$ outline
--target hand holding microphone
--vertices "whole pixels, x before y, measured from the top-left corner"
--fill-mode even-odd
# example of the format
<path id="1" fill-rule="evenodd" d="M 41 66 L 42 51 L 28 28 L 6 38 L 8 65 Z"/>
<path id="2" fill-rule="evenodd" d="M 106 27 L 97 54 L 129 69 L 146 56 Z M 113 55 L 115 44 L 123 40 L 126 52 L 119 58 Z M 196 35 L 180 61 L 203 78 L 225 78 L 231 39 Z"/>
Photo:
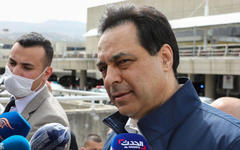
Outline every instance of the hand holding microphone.
<path id="1" fill-rule="evenodd" d="M 138 134 L 130 133 L 124 133 L 116 135 L 111 145 L 111 150 L 150 150 L 146 140 L 144 137 Z"/>

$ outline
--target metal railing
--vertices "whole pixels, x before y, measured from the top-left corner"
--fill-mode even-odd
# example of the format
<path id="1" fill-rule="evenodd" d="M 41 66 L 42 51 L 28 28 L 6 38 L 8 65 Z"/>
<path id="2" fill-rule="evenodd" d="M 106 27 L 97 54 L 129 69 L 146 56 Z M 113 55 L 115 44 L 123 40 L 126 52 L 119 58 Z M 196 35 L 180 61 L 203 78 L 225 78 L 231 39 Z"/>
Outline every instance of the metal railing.
<path id="1" fill-rule="evenodd" d="M 57 93 L 56 92 L 60 94 L 67 95 L 65 94 L 70 95 L 74 95 L 89 96 L 107 96 L 107 94 L 105 93 L 95 92 L 87 91 L 77 90 L 63 89 L 52 89 L 52 93 L 53 92 Z"/>
<path id="2" fill-rule="evenodd" d="M 52 89 L 52 93 L 54 94 L 56 99 L 60 101 L 75 100 L 83 101 L 87 102 L 91 102 L 93 104 L 97 103 L 100 104 L 105 104 L 109 102 L 110 100 L 107 94 L 107 93 L 92 92 L 88 91 L 75 90 L 63 89 Z M 8 95 L 3 96 L 5 97 L 0 97 L 0 102 L 5 102 L 5 103 L 9 101 L 10 94 Z M 1 91 L 2 90 L 5 90 L 5 88 L 4 86 L 0 86 Z"/>
<path id="3" fill-rule="evenodd" d="M 201 57 L 212 56 L 216 57 L 229 56 L 233 56 L 235 57 L 240 56 L 240 44 L 217 44 L 215 45 L 210 45 L 206 46 L 206 47 L 202 45 L 190 46 L 179 46 L 179 55 L 182 57 L 190 57 L 194 56 Z"/>
<path id="4" fill-rule="evenodd" d="M 202 45 L 180 46 L 179 47 L 179 55 L 182 57 L 196 56 L 199 57 L 214 56 L 218 57 L 223 56 L 240 56 L 240 44 L 215 44 L 213 45 L 208 45 L 206 46 Z M 73 54 L 69 53 L 63 56 L 54 56 L 57 58 L 62 58 L 60 57 L 67 58 L 79 58 L 96 59 L 97 57 L 97 53 L 89 54 Z"/>
<path id="5" fill-rule="evenodd" d="M 67 53 L 67 52 L 63 54 L 56 54 L 55 53 L 54 58 L 82 58 L 93 59 L 97 58 L 97 53 L 90 54 L 84 53 Z"/>
<path id="6" fill-rule="evenodd" d="M 75 90 L 63 89 L 52 89 L 52 93 L 54 93 L 56 95 L 55 98 L 60 101 L 73 100 L 78 100 L 82 101 L 91 102 L 93 104 L 97 102 L 101 104 L 105 104 L 109 102 L 110 100 L 107 94 L 107 93 L 94 92 L 88 91 Z M 56 94 L 57 93 L 59 94 Z"/>
<path id="7" fill-rule="evenodd" d="M 181 45 L 179 47 L 179 55 L 183 57 L 196 56 L 200 57 L 205 56 L 240 56 L 240 44 L 215 44 L 213 45 L 206 45 L 208 46 L 200 45 L 189 45 L 191 46 Z M 84 52 L 79 52 L 69 53 L 67 52 L 63 54 L 57 54 L 57 52 L 54 56 L 54 58 L 70 58 L 89 59 L 96 59 L 97 57 L 97 53 L 93 53 L 89 54 Z M 1 53 L 1 48 L 0 50 L 0 54 L 1 58 L 8 58 L 9 54 L 7 53 L 5 54 Z"/>

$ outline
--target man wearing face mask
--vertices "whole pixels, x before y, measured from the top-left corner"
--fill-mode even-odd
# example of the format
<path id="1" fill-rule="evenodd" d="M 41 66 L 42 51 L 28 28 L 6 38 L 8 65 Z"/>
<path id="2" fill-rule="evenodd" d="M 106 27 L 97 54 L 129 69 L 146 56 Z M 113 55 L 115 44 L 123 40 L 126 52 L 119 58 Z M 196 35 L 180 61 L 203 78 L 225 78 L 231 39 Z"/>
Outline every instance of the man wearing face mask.
<path id="1" fill-rule="evenodd" d="M 49 91 L 46 85 L 47 80 L 52 73 L 52 69 L 51 64 L 53 56 L 53 49 L 50 41 L 46 39 L 40 34 L 34 32 L 27 34 L 20 37 L 15 43 L 12 48 L 5 70 L 4 84 L 8 92 L 12 94 L 10 102 L 7 104 L 4 112 L 15 111 L 19 112 L 30 124 L 32 128 L 26 139 L 30 140 L 35 131 L 42 126 L 48 123 L 59 123 L 65 126 L 70 126 L 65 112 L 59 103 L 52 95 Z"/>

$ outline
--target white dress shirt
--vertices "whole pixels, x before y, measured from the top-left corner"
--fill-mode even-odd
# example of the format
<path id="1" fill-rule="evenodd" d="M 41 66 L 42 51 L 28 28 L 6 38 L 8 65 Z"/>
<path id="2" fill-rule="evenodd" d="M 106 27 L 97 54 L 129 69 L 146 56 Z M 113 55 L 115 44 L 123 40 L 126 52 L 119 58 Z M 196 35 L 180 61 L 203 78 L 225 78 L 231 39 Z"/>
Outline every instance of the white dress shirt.
<path id="1" fill-rule="evenodd" d="M 43 90 L 46 85 L 45 84 L 42 88 L 35 92 L 25 97 L 20 99 L 16 99 L 15 102 L 16 107 L 15 105 L 15 107 L 11 107 L 10 112 L 15 111 L 16 111 L 20 114 L 21 114 L 26 106 L 33 100 L 35 96 Z"/>
<path id="2" fill-rule="evenodd" d="M 139 129 L 137 125 L 138 120 L 136 120 L 131 118 L 130 117 L 125 125 L 125 127 L 124 127 L 127 132 L 130 133 L 134 133 L 142 135 L 142 134 Z"/>

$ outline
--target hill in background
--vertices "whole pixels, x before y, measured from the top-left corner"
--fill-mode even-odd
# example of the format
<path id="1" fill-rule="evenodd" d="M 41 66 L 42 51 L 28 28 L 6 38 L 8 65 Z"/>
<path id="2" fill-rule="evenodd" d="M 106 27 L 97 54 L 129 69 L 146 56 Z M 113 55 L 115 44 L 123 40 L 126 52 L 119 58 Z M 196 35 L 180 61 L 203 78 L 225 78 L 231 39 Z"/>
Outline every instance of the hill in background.
<path id="1" fill-rule="evenodd" d="M 80 22 L 74 21 L 64 21 L 51 20 L 41 23 L 32 23 L 18 22 L 14 22 L 0 21 L 0 39 L 12 40 L 16 40 L 16 38 L 25 33 L 32 32 L 38 32 L 42 34 L 50 40 L 53 41 L 57 41 L 78 42 L 84 42 L 85 38 L 84 39 L 84 35 L 86 31 L 86 24 Z"/>

